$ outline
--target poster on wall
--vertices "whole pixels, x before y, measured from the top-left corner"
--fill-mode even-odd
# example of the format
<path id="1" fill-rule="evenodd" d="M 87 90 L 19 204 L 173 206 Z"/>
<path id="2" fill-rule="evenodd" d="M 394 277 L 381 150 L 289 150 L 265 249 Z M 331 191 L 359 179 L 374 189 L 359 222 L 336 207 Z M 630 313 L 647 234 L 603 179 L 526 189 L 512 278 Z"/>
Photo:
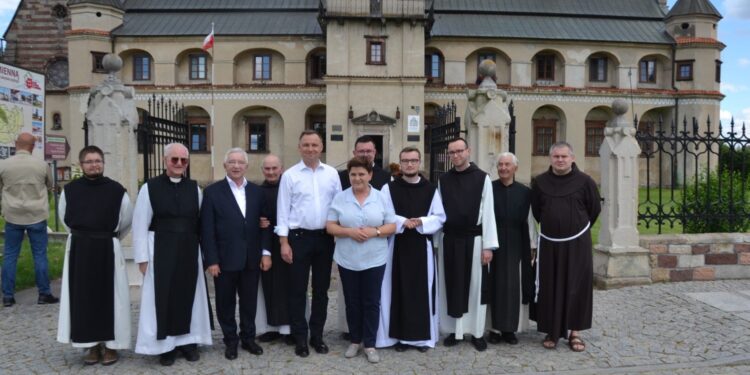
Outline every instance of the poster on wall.
<path id="1" fill-rule="evenodd" d="M 45 127 L 44 86 L 44 75 L 6 64 L 0 63 L 0 159 L 5 159 L 15 154 L 15 140 L 19 133 L 26 132 L 33 134 L 37 140 L 33 154 L 40 158 L 44 158 L 44 131 Z"/>

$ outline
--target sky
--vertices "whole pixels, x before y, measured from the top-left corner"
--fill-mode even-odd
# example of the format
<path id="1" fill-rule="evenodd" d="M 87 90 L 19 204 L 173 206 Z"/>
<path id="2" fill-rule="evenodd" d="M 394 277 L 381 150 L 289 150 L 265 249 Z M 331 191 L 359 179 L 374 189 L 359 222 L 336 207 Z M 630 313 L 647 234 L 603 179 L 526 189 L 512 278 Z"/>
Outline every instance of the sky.
<path id="1" fill-rule="evenodd" d="M 721 92 L 726 96 L 721 104 L 721 121 L 723 125 L 727 125 L 733 116 L 736 123 L 746 123 L 750 128 L 750 73 L 750 49 L 742 47 L 741 39 L 750 39 L 750 0 L 712 0 L 713 4 L 724 17 L 719 24 L 719 40 L 727 46 L 721 53 L 722 67 L 722 75 Z M 7 28 L 20 0 L 0 0 L 0 32 L 4 33 Z M 668 0 L 670 8 L 678 0 Z"/>

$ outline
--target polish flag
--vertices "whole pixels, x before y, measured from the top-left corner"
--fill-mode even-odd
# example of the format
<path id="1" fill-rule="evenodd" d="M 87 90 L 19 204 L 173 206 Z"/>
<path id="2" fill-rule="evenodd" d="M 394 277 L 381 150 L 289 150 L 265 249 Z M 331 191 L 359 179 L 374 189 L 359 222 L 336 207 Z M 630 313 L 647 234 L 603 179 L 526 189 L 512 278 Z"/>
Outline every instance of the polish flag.
<path id="1" fill-rule="evenodd" d="M 214 31 L 212 26 L 212 30 L 211 33 L 206 36 L 203 42 L 202 48 L 203 50 L 207 50 L 213 47 L 214 43 Z"/>

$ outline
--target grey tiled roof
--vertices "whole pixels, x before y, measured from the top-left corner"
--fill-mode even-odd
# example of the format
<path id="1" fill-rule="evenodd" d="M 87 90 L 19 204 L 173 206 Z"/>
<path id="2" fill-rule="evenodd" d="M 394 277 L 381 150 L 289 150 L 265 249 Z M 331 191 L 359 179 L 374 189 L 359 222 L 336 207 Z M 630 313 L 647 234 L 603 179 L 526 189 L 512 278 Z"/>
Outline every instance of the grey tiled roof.
<path id="1" fill-rule="evenodd" d="M 119 9 L 123 9 L 122 1 L 118 0 L 68 0 L 68 6 L 72 5 L 85 3 L 96 4 L 100 5 L 109 6 Z"/>
<path id="2" fill-rule="evenodd" d="M 193 12 L 189 13 L 126 13 L 123 24 L 112 32 L 114 36 L 178 36 L 207 35 L 211 29 L 211 22 L 215 22 L 215 35 L 219 36 L 224 35 L 322 35 L 322 31 L 316 17 L 317 12 L 218 12 L 202 13 Z"/>
<path id="3" fill-rule="evenodd" d="M 664 14 L 656 0 L 434 0 L 435 12 L 461 12 L 484 13 L 490 12 L 503 13 L 516 13 L 562 15 L 576 15 L 599 16 L 651 18 L 663 18 Z"/>
<path id="4" fill-rule="evenodd" d="M 678 0 L 676 4 L 672 8 L 668 14 L 667 18 L 684 15 L 693 15 L 697 14 L 706 15 L 710 15 L 722 18 L 721 14 L 718 11 L 711 3 L 709 0 Z"/>
<path id="5" fill-rule="evenodd" d="M 616 19 L 569 17 L 551 17 L 526 15 L 462 14 L 437 14 L 431 35 L 435 37 L 443 36 L 452 37 L 480 37 L 569 40 L 648 43 L 665 44 L 673 43 L 672 38 L 666 34 L 664 22 L 660 21 L 631 19 Z"/>
<path id="6" fill-rule="evenodd" d="M 435 22 L 431 31 L 431 36 L 514 38 L 624 42 L 668 44 L 674 41 L 665 33 L 664 14 L 655 0 L 434 0 Z M 114 36 L 172 36 L 205 35 L 210 31 L 211 22 L 215 23 L 215 35 L 295 35 L 322 36 L 322 30 L 317 20 L 319 0 L 125 0 L 124 5 L 126 11 L 124 24 L 113 31 Z"/>

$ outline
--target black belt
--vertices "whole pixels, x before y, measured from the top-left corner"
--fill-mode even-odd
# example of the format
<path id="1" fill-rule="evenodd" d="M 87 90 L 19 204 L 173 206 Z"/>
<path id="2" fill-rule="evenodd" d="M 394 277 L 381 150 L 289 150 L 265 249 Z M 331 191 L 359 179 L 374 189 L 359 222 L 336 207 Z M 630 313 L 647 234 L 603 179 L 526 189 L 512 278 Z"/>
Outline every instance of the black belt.
<path id="1" fill-rule="evenodd" d="M 81 230 L 71 229 L 71 234 L 77 236 L 88 238 L 99 239 L 109 239 L 115 237 L 119 237 L 119 232 L 105 232 L 87 231 Z"/>
<path id="2" fill-rule="evenodd" d="M 291 234 L 312 235 L 326 235 L 328 234 L 326 230 L 324 229 L 314 229 L 316 230 L 297 228 L 299 229 L 292 229 L 288 232 Z"/>
<path id="3" fill-rule="evenodd" d="M 188 233 L 197 234 L 198 225 L 195 219 L 179 218 L 160 218 L 162 219 L 153 220 L 149 227 L 149 231 L 158 232 Z"/>
<path id="4" fill-rule="evenodd" d="M 472 226 L 444 226 L 443 229 L 444 234 L 449 234 L 458 236 L 462 235 L 475 236 L 482 235 L 482 225 L 476 225 Z"/>

